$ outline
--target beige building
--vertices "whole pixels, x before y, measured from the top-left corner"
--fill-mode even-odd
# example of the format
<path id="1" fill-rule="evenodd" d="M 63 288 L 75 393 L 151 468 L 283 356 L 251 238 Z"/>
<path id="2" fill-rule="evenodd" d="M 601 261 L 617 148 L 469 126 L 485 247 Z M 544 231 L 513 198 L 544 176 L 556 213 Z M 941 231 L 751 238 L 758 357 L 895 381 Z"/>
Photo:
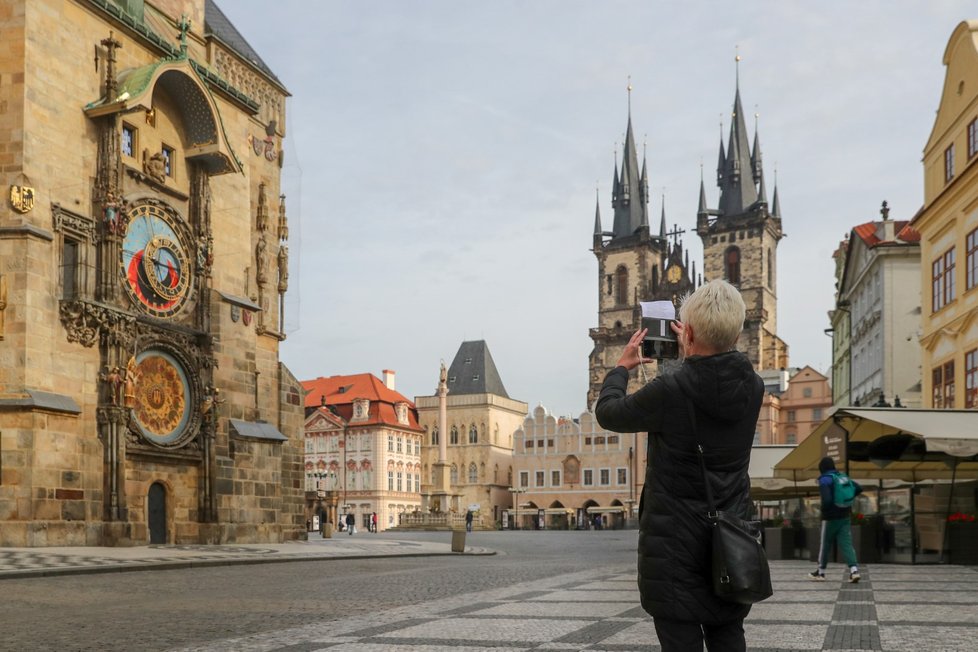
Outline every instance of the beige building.
<path id="1" fill-rule="evenodd" d="M 883 201 L 882 220 L 861 224 L 853 229 L 848 240 L 838 292 L 836 310 L 847 323 L 851 367 L 847 370 L 852 405 L 871 406 L 897 402 L 906 407 L 919 407 L 921 382 L 920 365 L 920 349 L 916 334 L 920 326 L 920 257 L 919 234 L 908 222 L 890 220 L 888 206 Z"/>
<path id="2" fill-rule="evenodd" d="M 921 358 L 924 408 L 978 408 L 978 245 L 978 90 L 978 20 L 961 22 L 950 37 L 943 59 L 946 75 L 934 125 L 923 153 L 924 177 L 924 204 L 912 223 L 920 235 L 922 310 L 920 330 Z"/>
<path id="3" fill-rule="evenodd" d="M 439 432 L 439 399 L 437 395 L 415 397 L 419 423 L 424 432 L 424 444 L 422 448 L 422 493 L 430 495 L 435 488 L 435 465 L 438 460 L 440 437 L 447 437 L 447 461 L 450 471 L 450 494 L 457 497 L 451 508 L 462 512 L 470 509 L 477 512 L 475 522 L 482 527 L 492 527 L 501 517 L 502 512 L 511 502 L 513 434 L 527 414 L 527 403 L 509 398 L 485 341 L 463 341 L 447 373 L 447 433 Z"/>
<path id="4" fill-rule="evenodd" d="M 598 424 L 593 413 L 585 412 L 577 420 L 549 415 L 544 407 L 538 405 L 514 435 L 514 476 L 519 492 L 515 492 L 504 522 L 504 527 L 524 529 L 574 529 L 594 526 L 596 517 L 601 520 L 602 526 L 622 527 L 629 512 L 637 517 L 637 507 L 643 484 L 647 445 L 647 433 L 621 434 L 604 430 Z"/>
<path id="5" fill-rule="evenodd" d="M 353 513 L 358 528 L 364 530 L 373 514 L 377 515 L 378 531 L 397 525 L 400 515 L 420 509 L 422 472 L 421 462 L 422 434 L 415 406 L 395 389 L 395 372 L 384 369 L 382 380 L 371 374 L 346 375 L 302 381 L 306 393 L 305 458 L 307 521 L 311 521 L 325 510 L 334 525 L 348 513 Z"/>
<path id="6" fill-rule="evenodd" d="M 0 222 L 0 545 L 28 546 L 279 541 L 303 536 L 301 390 L 279 358 L 282 306 L 288 285 L 288 228 L 280 167 L 287 90 L 210 0 L 4 0 L 0 14 L 0 171 L 5 195 Z"/>
<path id="7" fill-rule="evenodd" d="M 831 412 L 832 396 L 828 378 L 811 367 L 807 366 L 799 369 L 760 372 L 765 381 L 765 392 L 759 416 L 755 438 L 755 446 L 794 445 L 801 443 Z"/>

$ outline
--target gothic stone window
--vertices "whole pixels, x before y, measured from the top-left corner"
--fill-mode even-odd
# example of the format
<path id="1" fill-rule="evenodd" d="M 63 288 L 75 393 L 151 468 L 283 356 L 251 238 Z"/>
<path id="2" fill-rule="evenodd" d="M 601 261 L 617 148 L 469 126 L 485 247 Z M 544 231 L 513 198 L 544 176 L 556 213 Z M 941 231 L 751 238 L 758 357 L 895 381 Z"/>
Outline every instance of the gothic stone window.
<path id="1" fill-rule="evenodd" d="M 478 472 L 477 467 L 475 463 L 471 463 L 468 468 L 468 482 L 471 484 L 476 484 L 478 481 Z"/>
<path id="2" fill-rule="evenodd" d="M 439 444 L 439 432 L 437 427 L 434 427 L 431 433 L 431 446 L 435 446 Z"/>
<path id="3" fill-rule="evenodd" d="M 724 267 L 726 280 L 733 285 L 739 285 L 740 281 L 740 271 L 741 255 L 738 247 L 732 246 L 727 249 L 724 255 Z"/>
<path id="4" fill-rule="evenodd" d="M 622 266 L 616 270 L 616 292 L 615 296 L 616 304 L 621 305 L 628 303 L 628 270 Z"/>
<path id="5" fill-rule="evenodd" d="M 459 444 L 459 435 L 458 430 L 456 426 L 452 426 L 450 433 L 450 444 L 455 445 Z"/>
<path id="6" fill-rule="evenodd" d="M 459 473 L 458 468 L 454 463 L 450 470 L 450 480 L 451 484 L 458 484 Z"/>
<path id="7" fill-rule="evenodd" d="M 474 424 L 470 426 L 469 433 L 469 443 L 472 444 L 478 443 L 478 430 Z"/>

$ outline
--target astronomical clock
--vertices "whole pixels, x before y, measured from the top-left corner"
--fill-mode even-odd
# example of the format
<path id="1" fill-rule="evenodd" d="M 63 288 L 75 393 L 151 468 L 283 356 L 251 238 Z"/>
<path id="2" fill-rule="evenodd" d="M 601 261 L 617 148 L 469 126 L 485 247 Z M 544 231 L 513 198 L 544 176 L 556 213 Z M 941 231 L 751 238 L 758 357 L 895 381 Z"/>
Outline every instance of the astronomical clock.
<path id="1" fill-rule="evenodd" d="M 175 214 L 163 204 L 144 202 L 131 208 L 127 215 L 127 224 L 123 237 L 121 252 L 121 272 L 123 287 L 134 306 L 151 316 L 166 319 L 177 315 L 187 303 L 192 282 L 192 270 L 188 253 L 190 236 Z"/>

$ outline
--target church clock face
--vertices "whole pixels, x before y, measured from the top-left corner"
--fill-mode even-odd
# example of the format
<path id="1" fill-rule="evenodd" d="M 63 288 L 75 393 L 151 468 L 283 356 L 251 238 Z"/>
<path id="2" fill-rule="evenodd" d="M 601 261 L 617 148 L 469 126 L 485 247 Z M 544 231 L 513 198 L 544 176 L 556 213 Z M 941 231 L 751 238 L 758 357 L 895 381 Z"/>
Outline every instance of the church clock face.
<path id="1" fill-rule="evenodd" d="M 189 297 L 192 269 L 185 240 L 179 233 L 175 216 L 160 206 L 144 202 L 131 208 L 127 216 L 127 225 L 123 241 L 121 260 L 121 270 L 124 288 L 134 304 L 150 315 L 161 318 L 169 318 L 180 312 Z"/>
<path id="2" fill-rule="evenodd" d="M 676 283 L 680 281 L 682 277 L 682 269 L 677 265 L 672 265 L 667 269 L 666 273 L 666 277 L 668 281 L 672 283 Z"/>
<path id="3" fill-rule="evenodd" d="M 177 445 L 185 433 L 191 417 L 192 397 L 190 382 L 185 368 L 175 357 L 160 349 L 151 349 L 140 354 L 135 360 L 135 371 L 133 415 L 140 431 L 147 440 L 160 446 Z"/>

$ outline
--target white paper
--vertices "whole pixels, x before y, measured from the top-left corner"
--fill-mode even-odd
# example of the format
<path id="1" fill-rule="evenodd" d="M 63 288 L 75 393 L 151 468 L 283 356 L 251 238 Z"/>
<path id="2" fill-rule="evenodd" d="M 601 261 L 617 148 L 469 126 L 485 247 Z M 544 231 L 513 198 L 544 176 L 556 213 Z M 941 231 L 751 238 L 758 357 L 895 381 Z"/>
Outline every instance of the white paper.
<path id="1" fill-rule="evenodd" d="M 673 320 L 676 318 L 675 313 L 675 307 L 671 301 L 665 300 L 666 301 L 640 302 L 642 317 L 647 318 L 651 318 L 667 320 Z"/>

